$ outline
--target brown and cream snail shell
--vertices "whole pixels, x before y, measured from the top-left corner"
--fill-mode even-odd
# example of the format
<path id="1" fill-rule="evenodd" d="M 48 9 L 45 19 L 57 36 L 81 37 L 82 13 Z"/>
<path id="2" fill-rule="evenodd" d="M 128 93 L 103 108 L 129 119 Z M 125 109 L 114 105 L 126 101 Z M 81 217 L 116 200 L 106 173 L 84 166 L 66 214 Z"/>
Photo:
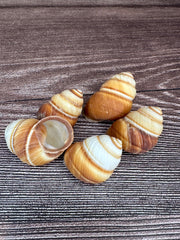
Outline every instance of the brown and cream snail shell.
<path id="1" fill-rule="evenodd" d="M 136 93 L 136 87 L 135 89 L 136 84 L 133 75 L 129 72 L 123 72 L 119 74 L 117 74 L 103 84 L 98 92 L 91 96 L 86 105 L 83 112 L 84 112 L 85 117 L 90 120 L 98 121 L 107 120 L 115 120 L 124 116 L 130 111 L 132 106 L 132 102 L 135 97 Z"/>
<path id="2" fill-rule="evenodd" d="M 39 110 L 37 116 L 38 114 L 38 119 L 40 119 L 47 116 L 56 115 L 61 117 L 65 119 L 70 122 L 71 125 L 74 126 L 76 122 L 82 111 L 83 101 L 83 94 L 81 90 L 75 89 L 71 89 L 69 90 L 65 90 L 63 91 L 59 94 L 54 95 L 49 102 L 42 105 Z"/>
<path id="3" fill-rule="evenodd" d="M 132 111 L 128 114 L 122 119 L 120 119 L 114 122 L 108 130 L 107 133 L 109 135 L 121 139 L 123 148 L 125 151 L 136 154 L 146 152 L 153 148 L 157 143 L 158 142 L 158 138 L 160 135 L 163 129 L 163 118 L 161 109 L 159 107 L 155 107 L 149 106 L 151 107 L 142 107 L 140 108 L 136 111 Z"/>
<path id="4" fill-rule="evenodd" d="M 107 135 L 102 135 L 96 136 L 89 137 L 82 142 L 78 142 L 74 143 L 71 147 L 66 150 L 64 157 L 65 164 L 71 173 L 77 178 L 87 183 L 91 183 L 95 184 L 100 183 L 108 179 L 112 174 L 114 170 L 118 165 L 120 161 L 122 152 L 122 144 L 121 140 L 111 137 Z"/>
<path id="5" fill-rule="evenodd" d="M 61 155 L 71 144 L 73 140 L 73 131 L 72 127 L 69 122 L 64 119 L 57 116 L 51 116 L 41 119 L 43 120 L 31 119 L 22 119 L 14 121 L 7 126 L 5 132 L 5 136 L 6 142 L 8 147 L 11 152 L 18 156 L 21 161 L 30 165 L 37 166 L 46 164 L 50 162 Z"/>

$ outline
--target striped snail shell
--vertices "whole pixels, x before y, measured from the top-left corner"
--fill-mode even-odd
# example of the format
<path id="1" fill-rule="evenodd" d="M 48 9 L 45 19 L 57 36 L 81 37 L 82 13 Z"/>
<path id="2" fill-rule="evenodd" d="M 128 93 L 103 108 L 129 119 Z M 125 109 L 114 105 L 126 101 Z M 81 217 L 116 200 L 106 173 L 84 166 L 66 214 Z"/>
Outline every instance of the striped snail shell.
<path id="1" fill-rule="evenodd" d="M 109 135 L 121 139 L 123 147 L 124 150 L 131 153 L 137 154 L 146 152 L 153 148 L 157 143 L 158 142 L 158 138 L 160 135 L 163 129 L 163 118 L 161 109 L 159 107 L 145 106 L 147 107 L 142 107 L 140 108 L 136 111 L 132 111 L 128 114 L 122 119 L 120 119 L 114 122 L 108 130 L 107 133 Z"/>
<path id="2" fill-rule="evenodd" d="M 73 144 L 70 148 L 66 150 L 64 157 L 65 164 L 71 173 L 77 178 L 87 183 L 91 183 L 95 184 L 100 183 L 108 179 L 112 174 L 114 170 L 118 165 L 120 161 L 122 152 L 122 142 L 118 139 L 111 137 L 107 135 L 103 135 L 99 136 L 93 136 L 86 139 L 82 142 L 77 142 Z"/>
<path id="3" fill-rule="evenodd" d="M 37 116 L 38 114 L 38 119 L 40 119 L 47 116 L 56 115 L 61 117 L 65 119 L 73 126 L 74 126 L 76 122 L 82 111 L 83 101 L 83 94 L 81 90 L 75 89 L 71 89 L 69 90 L 65 90 L 60 93 L 53 96 L 49 102 L 42 105 L 39 110 Z"/>
<path id="4" fill-rule="evenodd" d="M 84 114 L 87 119 L 96 121 L 109 120 L 115 120 L 126 115 L 131 109 L 132 105 L 132 102 L 135 97 L 136 93 L 135 85 L 136 85 L 133 75 L 129 72 L 123 72 L 119 74 L 117 74 L 103 84 L 98 92 L 91 96 L 86 105 L 84 109 Z"/>
<path id="5" fill-rule="evenodd" d="M 70 146 L 73 140 L 73 131 L 72 127 L 68 121 L 57 116 L 50 116 L 43 119 L 39 121 L 36 119 L 21 119 L 14 121 L 7 126 L 5 132 L 5 137 L 7 145 L 10 151 L 19 157 L 19 159 L 23 162 L 33 166 L 38 166 L 46 164 L 50 162 L 61 155 L 64 151 L 66 149 Z"/>

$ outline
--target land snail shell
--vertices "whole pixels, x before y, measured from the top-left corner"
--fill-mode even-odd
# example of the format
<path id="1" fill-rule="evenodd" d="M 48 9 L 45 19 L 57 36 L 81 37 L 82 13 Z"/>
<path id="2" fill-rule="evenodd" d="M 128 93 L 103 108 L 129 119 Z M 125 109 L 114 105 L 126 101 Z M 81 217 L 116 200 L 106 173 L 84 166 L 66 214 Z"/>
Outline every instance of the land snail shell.
<path id="1" fill-rule="evenodd" d="M 128 114 L 122 119 L 120 119 L 114 122 L 108 130 L 107 133 L 108 135 L 113 136 L 122 140 L 123 149 L 128 152 L 136 154 L 146 152 L 153 148 L 157 143 L 158 142 L 158 138 L 162 132 L 163 128 L 163 120 L 162 111 L 159 107 L 145 106 L 147 107 L 142 107 L 140 108 L 136 111 L 132 111 Z"/>
<path id="2" fill-rule="evenodd" d="M 111 137 L 107 135 L 101 135 L 99 136 L 95 136 L 89 137 L 82 142 L 77 142 L 71 145 L 66 151 L 64 156 L 64 160 L 65 164 L 69 170 L 75 177 L 84 182 L 88 183 L 97 184 L 106 181 L 112 174 L 114 170 L 118 165 L 120 161 L 122 152 L 122 144 L 121 140 Z"/>
<path id="3" fill-rule="evenodd" d="M 40 119 L 47 116 L 56 115 L 61 117 L 65 119 L 73 126 L 74 126 L 78 119 L 82 111 L 83 101 L 83 94 L 81 90 L 77 89 L 67 89 L 69 90 L 65 90 L 60 93 L 53 96 L 49 102 L 42 105 L 39 110 L 37 114 L 38 115 L 38 119 Z"/>
<path id="4" fill-rule="evenodd" d="M 5 132 L 5 137 L 7 145 L 10 151 L 19 157 L 19 159 L 23 162 L 33 166 L 38 166 L 46 164 L 50 162 L 58 157 L 70 146 L 73 141 L 73 131 L 72 127 L 69 122 L 64 119 L 57 116 L 51 116 L 41 119 L 43 120 L 31 119 L 21 119 L 14 121 L 7 126 Z"/>
<path id="5" fill-rule="evenodd" d="M 133 75 L 129 72 L 123 72 L 119 74 L 117 74 L 103 84 L 98 92 L 91 96 L 86 105 L 83 111 L 84 114 L 87 119 L 95 121 L 111 120 L 115 120 L 124 116 L 130 111 L 132 106 L 132 102 L 135 97 L 136 93 L 136 87 L 135 89 L 136 84 Z"/>

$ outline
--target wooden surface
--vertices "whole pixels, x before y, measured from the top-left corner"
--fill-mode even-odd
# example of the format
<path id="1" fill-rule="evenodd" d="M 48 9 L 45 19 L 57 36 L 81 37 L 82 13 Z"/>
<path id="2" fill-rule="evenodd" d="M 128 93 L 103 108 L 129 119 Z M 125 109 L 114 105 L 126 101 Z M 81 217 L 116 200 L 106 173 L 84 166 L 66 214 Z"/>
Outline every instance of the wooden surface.
<path id="1" fill-rule="evenodd" d="M 45 1 L 44 6 L 42 1 L 0 1 L 0 128 L 0 239 L 6 240 L 27 239 L 155 239 L 180 239 L 180 108 L 180 10 L 178 6 L 179 1 L 153 1 L 148 4 L 143 1 L 108 1 L 74 1 Z M 46 101 L 54 94 L 68 88 L 79 88 L 83 91 L 85 102 L 92 93 L 98 90 L 102 83 L 111 76 L 122 71 L 130 71 L 134 74 L 137 85 L 137 95 L 134 101 L 133 109 L 146 105 L 152 105 L 161 107 L 164 114 L 164 130 L 156 147 L 147 154 L 135 156 L 124 152 L 120 164 L 110 179 L 99 185 L 89 185 L 76 180 L 68 171 L 64 165 L 62 156 L 46 166 L 34 168 L 24 164 L 15 156 L 8 151 L 4 138 L 4 130 L 8 123 L 15 119 L 36 117 L 36 113 L 40 105 Z M 75 141 L 80 141 L 89 136 L 105 133 L 111 122 L 97 123 L 89 123 L 81 116 L 74 128 L 75 132 Z"/>

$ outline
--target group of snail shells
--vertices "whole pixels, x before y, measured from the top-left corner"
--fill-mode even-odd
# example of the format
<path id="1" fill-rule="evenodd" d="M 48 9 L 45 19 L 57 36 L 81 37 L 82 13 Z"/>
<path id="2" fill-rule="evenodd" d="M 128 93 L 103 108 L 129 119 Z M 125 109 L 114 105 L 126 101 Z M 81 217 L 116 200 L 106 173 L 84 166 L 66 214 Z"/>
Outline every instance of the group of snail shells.
<path id="1" fill-rule="evenodd" d="M 72 144 L 74 137 L 73 127 L 82 111 L 83 105 L 83 94 L 81 90 L 75 89 L 65 90 L 60 93 L 53 96 L 48 103 L 43 104 L 40 108 L 37 114 L 37 119 L 22 119 L 14 121 L 7 126 L 5 132 L 5 137 L 9 150 L 13 153 L 18 156 L 21 161 L 33 166 L 38 166 L 46 164 L 57 158 L 66 150 L 64 157 L 64 161 L 66 166 L 75 177 L 85 182 L 95 184 L 103 182 L 109 178 L 121 160 L 122 150 L 135 154 L 147 152 L 155 146 L 163 129 L 163 121 L 162 112 L 159 107 L 142 107 L 135 111 L 130 112 L 133 100 L 136 94 L 136 84 L 133 75 L 128 72 L 123 72 L 114 76 L 103 84 L 98 92 L 92 95 L 84 108 L 83 113 L 89 121 L 115 120 L 107 131 L 106 135 L 94 136 L 86 138 L 83 142 L 77 142 Z"/>

